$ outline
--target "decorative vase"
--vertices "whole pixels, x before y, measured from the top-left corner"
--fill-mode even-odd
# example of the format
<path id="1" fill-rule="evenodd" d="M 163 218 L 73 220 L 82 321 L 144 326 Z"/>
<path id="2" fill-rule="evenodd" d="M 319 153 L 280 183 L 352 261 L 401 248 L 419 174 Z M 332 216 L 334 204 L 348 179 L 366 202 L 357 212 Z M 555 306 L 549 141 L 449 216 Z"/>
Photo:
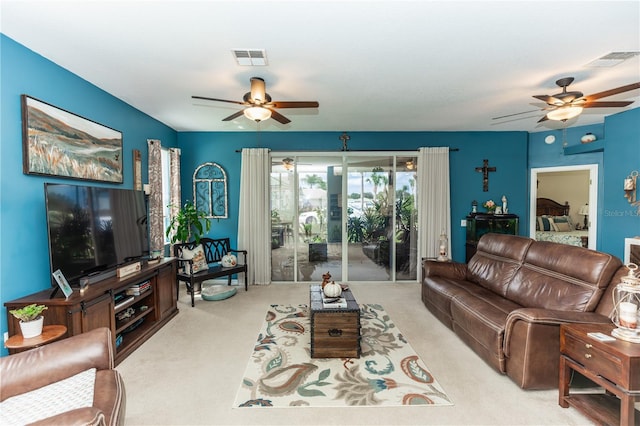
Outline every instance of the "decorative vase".
<path id="1" fill-rule="evenodd" d="M 232 267 L 236 266 L 237 262 L 237 259 L 235 255 L 231 254 L 227 254 L 222 257 L 221 261 L 221 265 L 224 267 Z"/>
<path id="2" fill-rule="evenodd" d="M 326 284 L 324 288 L 323 289 L 324 294 L 328 297 L 333 298 L 338 297 L 341 295 L 342 291 L 342 287 L 338 284 L 336 284 L 334 280 L 333 282 Z"/>
<path id="3" fill-rule="evenodd" d="M 38 318 L 32 321 L 24 322 L 20 320 L 20 325 L 23 338 L 30 338 L 38 336 L 42 333 L 43 324 L 44 316 L 39 316 Z"/>

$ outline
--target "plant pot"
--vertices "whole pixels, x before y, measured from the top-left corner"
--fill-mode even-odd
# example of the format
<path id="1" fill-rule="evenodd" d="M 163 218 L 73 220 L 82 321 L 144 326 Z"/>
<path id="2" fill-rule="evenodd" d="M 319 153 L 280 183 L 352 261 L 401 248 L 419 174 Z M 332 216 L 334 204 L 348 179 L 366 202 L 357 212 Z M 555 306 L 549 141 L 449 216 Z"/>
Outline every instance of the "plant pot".
<path id="1" fill-rule="evenodd" d="M 44 316 L 39 316 L 38 318 L 32 321 L 26 322 L 20 321 L 20 325 L 23 338 L 30 338 L 38 336 L 42 333 L 43 324 Z"/>

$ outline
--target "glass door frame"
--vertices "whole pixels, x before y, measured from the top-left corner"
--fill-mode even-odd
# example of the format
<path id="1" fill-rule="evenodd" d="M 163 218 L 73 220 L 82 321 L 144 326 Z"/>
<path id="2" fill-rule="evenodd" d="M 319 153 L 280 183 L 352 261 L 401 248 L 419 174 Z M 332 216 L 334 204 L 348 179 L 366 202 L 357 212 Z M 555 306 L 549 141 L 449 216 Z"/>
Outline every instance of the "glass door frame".
<path id="1" fill-rule="evenodd" d="M 395 196 L 396 192 L 397 157 L 414 157 L 417 161 L 418 151 L 409 150 L 405 151 L 270 151 L 271 164 L 281 158 L 292 158 L 294 164 L 293 175 L 294 183 L 298 184 L 299 174 L 297 165 L 307 157 L 326 157 L 328 161 L 336 159 L 335 163 L 342 165 L 343 176 L 348 176 L 349 166 L 348 159 L 362 157 L 375 157 L 386 158 L 393 157 L 392 165 L 392 171 L 394 178 L 392 190 L 392 202 L 391 229 L 395 230 L 397 225 Z M 346 261 L 342 261 L 342 280 L 350 281 L 348 274 L 348 231 L 347 227 L 348 213 L 347 208 L 342 208 L 341 216 L 342 232 L 342 258 Z M 420 265 L 416 265 L 417 271 L 415 279 L 397 281 L 396 249 L 395 238 L 392 238 L 389 271 L 391 276 L 389 280 L 379 281 L 369 281 L 375 283 L 420 282 Z M 343 177 L 342 182 L 341 206 L 347 206 L 348 200 L 348 179 Z M 299 215 L 299 192 L 297 188 L 294 194 L 294 201 L 295 211 L 293 216 L 296 221 Z M 419 264 L 420 256 L 420 232 L 417 232 L 416 250 L 417 250 L 416 260 Z M 298 274 L 294 273 L 293 281 L 274 281 L 274 283 L 309 283 L 298 279 Z M 293 226 L 293 237 L 296 242 L 299 237 L 299 226 Z M 294 248 L 293 262 L 296 268 L 298 260 L 298 250 Z"/>

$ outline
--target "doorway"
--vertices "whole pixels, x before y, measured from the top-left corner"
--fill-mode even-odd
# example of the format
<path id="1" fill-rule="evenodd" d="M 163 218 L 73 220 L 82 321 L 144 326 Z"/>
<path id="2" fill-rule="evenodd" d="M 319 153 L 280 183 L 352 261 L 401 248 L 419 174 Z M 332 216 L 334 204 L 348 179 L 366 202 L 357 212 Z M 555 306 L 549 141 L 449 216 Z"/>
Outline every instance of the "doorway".
<path id="1" fill-rule="evenodd" d="M 328 272 L 333 280 L 378 282 L 417 281 L 417 212 L 415 204 L 416 190 L 417 157 L 415 152 L 346 152 L 333 154 L 296 152 L 298 153 L 272 153 L 271 190 L 271 236 L 272 282 L 322 281 L 322 275 Z"/>
<path id="2" fill-rule="evenodd" d="M 597 241 L 598 181 L 598 164 L 588 164 L 584 165 L 561 166 L 531 169 L 530 190 L 530 221 L 529 225 L 530 237 L 536 239 L 537 207 L 537 197 L 550 198 L 563 205 L 567 200 L 572 200 L 570 204 L 570 214 L 574 219 L 574 225 L 584 226 L 582 220 L 587 222 L 588 248 L 595 250 L 597 246 Z M 547 182 L 547 188 L 539 188 L 541 182 Z M 588 215 L 577 216 L 579 212 L 583 213 L 588 210 Z M 550 187 L 554 188 L 552 192 L 548 192 Z M 588 205 L 587 209 L 581 208 Z"/>

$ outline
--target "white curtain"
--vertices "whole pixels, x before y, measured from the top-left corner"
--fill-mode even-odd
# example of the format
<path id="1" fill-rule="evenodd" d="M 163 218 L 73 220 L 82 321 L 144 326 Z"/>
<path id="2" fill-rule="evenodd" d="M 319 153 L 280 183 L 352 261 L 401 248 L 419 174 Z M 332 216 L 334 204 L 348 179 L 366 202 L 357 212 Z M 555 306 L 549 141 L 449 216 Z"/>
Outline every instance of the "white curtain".
<path id="1" fill-rule="evenodd" d="M 265 285 L 271 283 L 271 270 L 270 251 L 271 247 L 270 232 L 270 169 L 269 150 L 265 148 L 244 148 L 242 152 L 242 159 L 240 185 L 239 218 L 238 229 L 238 249 L 248 250 L 248 281 L 252 284 Z"/>
<path id="2" fill-rule="evenodd" d="M 448 238 L 447 254 L 451 258 L 450 188 L 449 167 L 449 147 L 443 147 L 423 148 L 419 149 L 417 186 L 418 202 L 418 223 L 420 247 L 420 253 L 422 257 L 431 258 L 437 257 L 439 253 L 439 242 L 440 234 L 444 231 Z"/>

